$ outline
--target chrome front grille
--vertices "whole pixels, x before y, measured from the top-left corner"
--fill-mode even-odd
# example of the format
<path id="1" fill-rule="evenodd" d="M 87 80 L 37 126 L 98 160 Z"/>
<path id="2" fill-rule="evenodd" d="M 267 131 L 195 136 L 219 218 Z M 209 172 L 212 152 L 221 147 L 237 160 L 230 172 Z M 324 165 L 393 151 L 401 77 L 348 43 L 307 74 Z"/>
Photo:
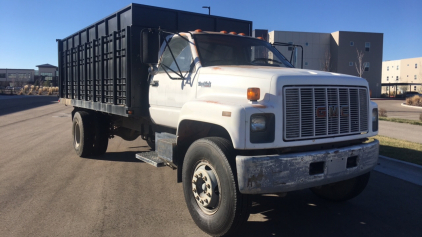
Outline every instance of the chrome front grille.
<path id="1" fill-rule="evenodd" d="M 284 87 L 284 140 L 296 140 L 322 138 L 347 135 L 358 134 L 368 131 L 368 96 L 367 89 L 362 87 L 343 87 L 321 86 L 313 87 L 307 86 L 301 87 Z"/>

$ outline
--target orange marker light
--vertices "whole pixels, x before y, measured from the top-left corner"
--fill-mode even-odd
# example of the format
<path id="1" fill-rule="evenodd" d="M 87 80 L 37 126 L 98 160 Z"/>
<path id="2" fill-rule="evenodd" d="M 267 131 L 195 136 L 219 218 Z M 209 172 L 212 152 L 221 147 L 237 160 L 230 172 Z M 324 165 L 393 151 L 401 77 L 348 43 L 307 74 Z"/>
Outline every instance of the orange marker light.
<path id="1" fill-rule="evenodd" d="M 221 31 L 220 32 L 220 33 L 227 34 L 227 31 L 223 31 L 225 30 Z"/>
<path id="2" fill-rule="evenodd" d="M 246 35 L 244 33 L 240 33 L 237 35 L 244 36 Z"/>
<path id="3" fill-rule="evenodd" d="M 200 29 L 196 29 L 195 32 L 202 32 L 202 30 Z"/>
<path id="4" fill-rule="evenodd" d="M 236 35 L 238 33 L 234 32 L 230 32 L 229 34 Z"/>
<path id="5" fill-rule="evenodd" d="M 252 101 L 256 101 L 260 99 L 260 88 L 248 88 L 247 91 L 247 99 Z"/>
<path id="6" fill-rule="evenodd" d="M 263 40 L 263 38 L 261 37 L 255 37 L 258 39 Z"/>

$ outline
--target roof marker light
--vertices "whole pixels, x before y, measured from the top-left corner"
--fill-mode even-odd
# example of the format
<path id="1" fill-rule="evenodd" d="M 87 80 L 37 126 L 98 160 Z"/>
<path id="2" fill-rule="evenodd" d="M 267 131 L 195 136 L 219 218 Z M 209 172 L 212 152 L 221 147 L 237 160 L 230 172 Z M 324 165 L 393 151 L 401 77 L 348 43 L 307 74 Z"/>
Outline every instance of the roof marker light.
<path id="1" fill-rule="evenodd" d="M 220 33 L 227 34 L 227 31 L 223 31 L 225 30 L 221 31 L 220 32 Z"/>
<path id="2" fill-rule="evenodd" d="M 196 29 L 195 32 L 202 32 L 202 30 L 200 29 Z"/>
<path id="3" fill-rule="evenodd" d="M 237 33 L 233 31 L 228 34 L 236 35 Z"/>

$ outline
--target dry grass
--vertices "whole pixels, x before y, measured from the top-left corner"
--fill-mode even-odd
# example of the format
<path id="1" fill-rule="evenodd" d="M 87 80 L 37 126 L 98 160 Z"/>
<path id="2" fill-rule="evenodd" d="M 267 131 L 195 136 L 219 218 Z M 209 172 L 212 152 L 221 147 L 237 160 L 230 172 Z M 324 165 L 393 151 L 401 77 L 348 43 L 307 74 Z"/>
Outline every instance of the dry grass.
<path id="1" fill-rule="evenodd" d="M 422 165 L 422 144 L 407 141 L 388 137 L 377 135 L 377 136 L 370 138 L 369 141 L 373 141 L 375 139 L 379 140 L 380 144 L 380 154 L 388 157 L 404 161 L 409 162 L 420 165 Z"/>
<path id="2" fill-rule="evenodd" d="M 43 92 L 47 92 L 48 91 L 48 87 L 43 87 Z"/>
<path id="3" fill-rule="evenodd" d="M 387 113 L 386 109 L 382 108 L 381 107 L 378 111 L 379 115 L 379 117 L 387 117 Z"/>
<path id="4" fill-rule="evenodd" d="M 422 126 L 422 121 L 412 120 L 397 118 L 391 118 L 383 117 L 379 117 L 379 120 L 386 121 L 401 123 L 411 124 L 414 125 L 418 125 Z"/>
<path id="5" fill-rule="evenodd" d="M 417 95 L 414 96 L 406 99 L 406 104 L 408 105 L 417 106 L 421 106 L 422 108 L 422 97 L 421 97 Z"/>
<path id="6" fill-rule="evenodd" d="M 46 95 L 52 95 L 53 91 L 53 89 L 51 86 L 48 90 L 48 94 Z"/>
<path id="7" fill-rule="evenodd" d="M 43 91 L 41 88 L 39 88 L 38 93 L 38 95 L 42 95 Z"/>

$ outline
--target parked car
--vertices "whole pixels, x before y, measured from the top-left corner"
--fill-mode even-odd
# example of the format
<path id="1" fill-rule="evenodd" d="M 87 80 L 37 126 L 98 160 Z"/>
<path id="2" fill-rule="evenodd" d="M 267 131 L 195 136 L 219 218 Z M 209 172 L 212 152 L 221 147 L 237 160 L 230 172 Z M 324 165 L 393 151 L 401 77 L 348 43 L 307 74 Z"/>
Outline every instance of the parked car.
<path id="1" fill-rule="evenodd" d="M 405 98 L 410 98 L 417 95 L 422 96 L 422 94 L 419 93 L 415 91 L 410 91 L 412 92 L 406 92 L 405 94 Z"/>

